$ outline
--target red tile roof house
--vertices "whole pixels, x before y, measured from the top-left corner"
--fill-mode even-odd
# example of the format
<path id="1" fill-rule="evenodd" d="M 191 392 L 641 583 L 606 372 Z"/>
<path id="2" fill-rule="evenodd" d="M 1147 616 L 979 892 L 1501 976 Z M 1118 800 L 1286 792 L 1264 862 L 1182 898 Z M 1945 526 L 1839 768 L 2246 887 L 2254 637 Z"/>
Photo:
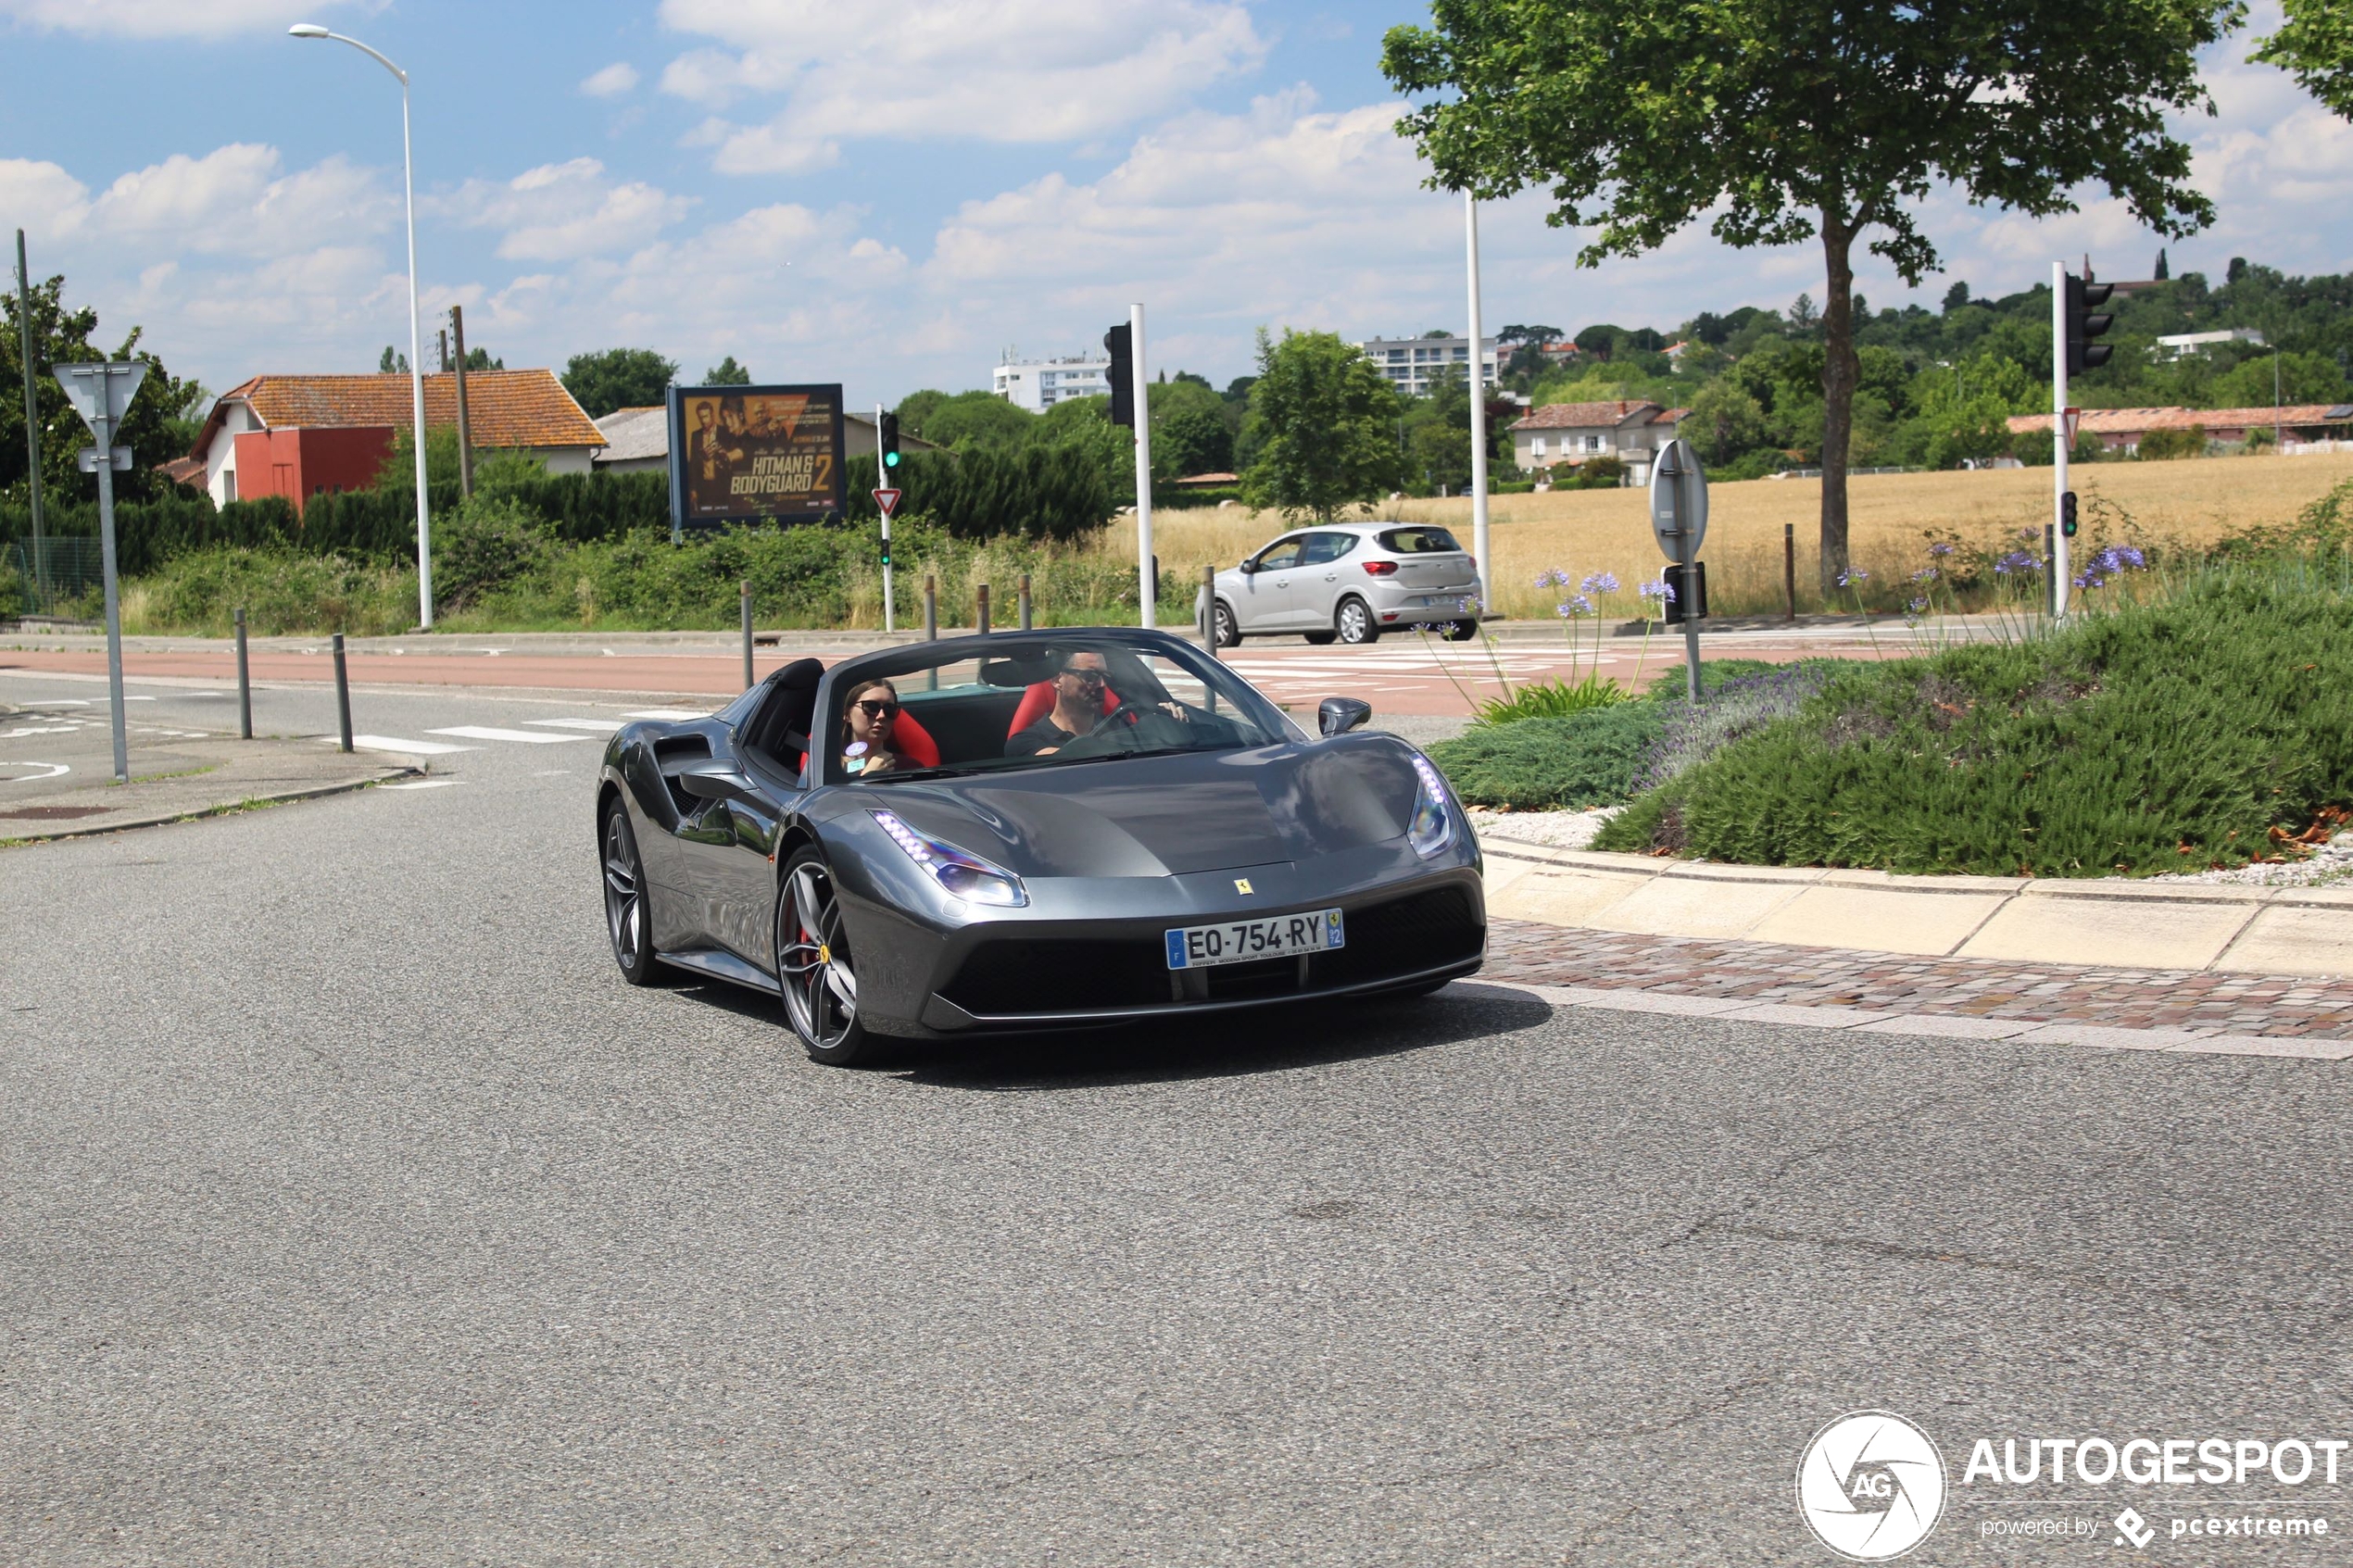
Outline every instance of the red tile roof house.
<path id="1" fill-rule="evenodd" d="M 1664 408 L 1653 401 L 1617 401 L 1543 405 L 1512 424 L 1516 460 L 1522 470 L 1543 470 L 1562 463 L 1574 468 L 1592 457 L 1612 453 L 1625 461 L 1629 484 L 1646 484 L 1654 454 L 1677 435 L 1680 420 L 1690 410 Z"/>
<path id="2" fill-rule="evenodd" d="M 2077 436 L 2095 435 L 2108 451 L 2135 454 L 2144 436 L 2153 431 L 2203 428 L 2208 441 L 2223 444 L 2242 444 L 2250 432 L 2260 430 L 2268 435 L 2277 425 L 2284 451 L 2353 435 L 2353 404 L 2246 408 L 2199 410 L 2176 407 L 2082 409 Z M 2052 415 L 2041 414 L 2009 417 L 2008 429 L 2020 438 L 2038 437 L 2048 442 Z"/>
<path id="3" fill-rule="evenodd" d="M 394 449 L 396 433 L 412 424 L 412 378 L 397 374 L 260 376 L 219 397 L 190 456 L 205 462 L 204 484 L 216 503 L 283 495 L 299 508 L 309 495 L 368 488 Z M 476 452 L 511 451 L 540 458 L 552 473 L 588 473 L 593 454 L 608 441 L 548 370 L 468 371 L 468 420 Z M 432 373 L 424 378 L 427 428 L 457 423 L 456 376 Z"/>

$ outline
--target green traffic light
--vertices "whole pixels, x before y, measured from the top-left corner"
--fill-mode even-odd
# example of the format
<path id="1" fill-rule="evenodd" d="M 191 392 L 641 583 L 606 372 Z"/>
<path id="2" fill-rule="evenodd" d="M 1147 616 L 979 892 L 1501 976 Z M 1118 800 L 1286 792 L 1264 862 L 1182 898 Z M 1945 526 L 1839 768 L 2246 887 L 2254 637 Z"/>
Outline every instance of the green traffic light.
<path id="1" fill-rule="evenodd" d="M 889 467 L 898 467 L 900 461 L 900 455 L 898 451 L 894 450 L 885 454 L 885 464 Z"/>

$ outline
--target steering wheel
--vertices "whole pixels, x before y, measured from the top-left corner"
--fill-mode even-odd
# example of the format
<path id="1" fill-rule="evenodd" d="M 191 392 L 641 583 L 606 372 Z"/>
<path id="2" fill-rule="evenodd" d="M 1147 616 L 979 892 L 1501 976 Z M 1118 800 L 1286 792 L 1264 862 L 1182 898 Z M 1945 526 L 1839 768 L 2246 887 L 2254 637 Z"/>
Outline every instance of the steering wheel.
<path id="1" fill-rule="evenodd" d="M 1091 739 L 1105 733 L 1118 720 L 1124 716 L 1128 716 L 1131 723 L 1145 711 L 1133 703 L 1122 700 L 1080 739 Z"/>

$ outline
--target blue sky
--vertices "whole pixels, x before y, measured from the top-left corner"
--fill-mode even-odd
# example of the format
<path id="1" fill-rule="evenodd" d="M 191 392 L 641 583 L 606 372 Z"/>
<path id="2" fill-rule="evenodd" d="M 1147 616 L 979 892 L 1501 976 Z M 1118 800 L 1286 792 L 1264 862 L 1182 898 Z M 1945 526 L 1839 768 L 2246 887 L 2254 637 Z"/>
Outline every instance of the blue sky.
<path id="1" fill-rule="evenodd" d="M 112 332 L 137 321 L 173 369 L 220 389 L 256 372 L 372 369 L 383 345 L 408 341 L 396 87 L 377 65 L 343 45 L 287 39 L 289 22 L 312 19 L 367 40 L 414 79 L 420 265 L 428 315 L 462 302 L 471 337 L 517 367 L 621 344 L 659 347 L 692 375 L 731 352 L 764 379 L 845 382 L 854 401 L 984 385 L 1002 349 L 1061 354 L 1091 345 L 1134 298 L 1148 304 L 1152 364 L 1226 378 L 1247 371 L 1256 326 L 1333 329 L 1355 337 L 1459 327 L 1466 316 L 1458 203 L 1426 191 L 1376 62 L 1384 28 L 1427 15 L 1418 6 L 1186 0 L 914 0 L 885 9 L 823 0 L 580 0 L 565 5 L 388 0 L 0 0 L 0 225 L 27 229 L 36 275 L 62 270 Z M 2316 109 L 2278 71 L 2243 65 L 2244 33 L 2209 65 L 2221 116 L 2184 125 L 2222 218 L 2214 232 L 2171 248 L 2174 269 L 2218 272 L 2233 253 L 2309 272 L 2353 268 L 2353 129 Z M 1578 270 L 1575 236 L 1543 227 L 1541 204 L 1524 199 L 1482 209 L 1486 322 L 1673 324 L 1694 312 L 1820 294 L 1817 250 L 1735 253 L 1692 231 L 1650 257 Z M 1951 265 L 1922 291 L 1932 303 L 1956 276 L 1990 294 L 2023 287 L 2087 249 L 2106 277 L 2145 277 L 2157 244 L 2110 204 L 2033 223 L 1937 195 L 1926 219 Z M 1861 287 L 1876 304 L 1904 297 L 1892 278 L 1866 269 Z"/>

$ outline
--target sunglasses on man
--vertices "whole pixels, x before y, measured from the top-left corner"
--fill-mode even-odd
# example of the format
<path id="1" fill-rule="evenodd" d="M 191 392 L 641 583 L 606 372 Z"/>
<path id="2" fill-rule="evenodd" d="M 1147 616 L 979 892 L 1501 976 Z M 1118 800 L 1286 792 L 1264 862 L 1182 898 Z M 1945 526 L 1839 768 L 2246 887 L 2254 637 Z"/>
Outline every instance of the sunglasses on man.
<path id="1" fill-rule="evenodd" d="M 877 721 L 894 716 L 900 710 L 900 705 L 897 700 L 878 699 L 862 699 L 853 704 L 870 719 Z"/>
<path id="2" fill-rule="evenodd" d="M 1080 668 L 1067 668 L 1060 672 L 1076 680 L 1085 686 L 1102 686 L 1107 683 L 1104 671 Z"/>

